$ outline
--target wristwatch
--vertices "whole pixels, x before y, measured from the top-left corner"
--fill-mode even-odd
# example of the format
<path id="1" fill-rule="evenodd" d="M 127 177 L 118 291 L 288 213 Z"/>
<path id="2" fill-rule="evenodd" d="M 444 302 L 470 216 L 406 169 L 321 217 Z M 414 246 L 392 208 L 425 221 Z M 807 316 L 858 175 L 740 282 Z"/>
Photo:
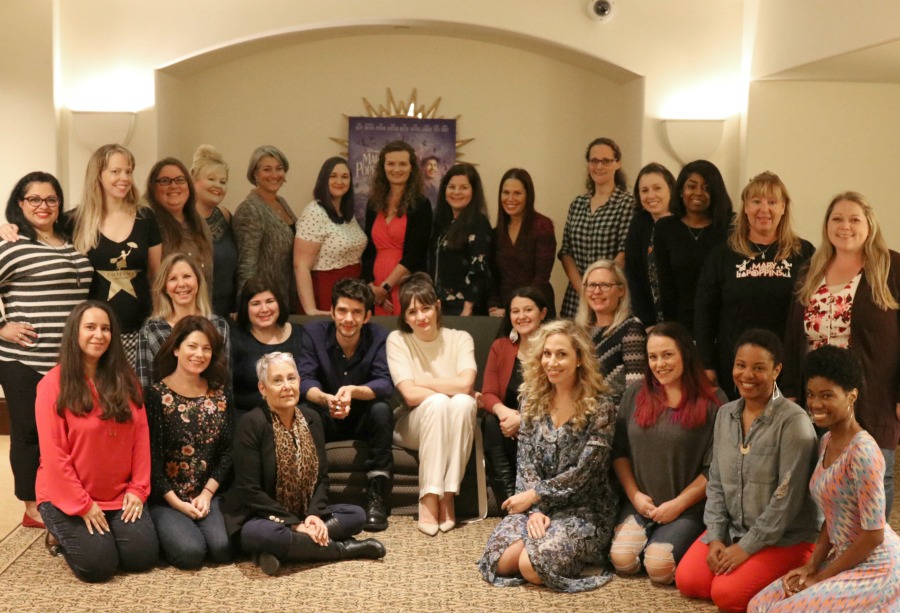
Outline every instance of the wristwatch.
<path id="1" fill-rule="evenodd" d="M 385 282 L 380 286 L 388 293 L 390 293 L 392 289 L 392 286 L 386 282 Z"/>

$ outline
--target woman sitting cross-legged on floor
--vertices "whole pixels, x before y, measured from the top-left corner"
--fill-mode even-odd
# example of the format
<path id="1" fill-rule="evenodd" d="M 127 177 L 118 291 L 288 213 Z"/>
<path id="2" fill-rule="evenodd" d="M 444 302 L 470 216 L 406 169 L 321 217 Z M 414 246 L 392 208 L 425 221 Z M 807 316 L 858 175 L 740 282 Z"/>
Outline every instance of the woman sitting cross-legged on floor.
<path id="1" fill-rule="evenodd" d="M 806 562 L 811 554 L 821 520 L 807 486 L 815 461 L 816 435 L 806 411 L 782 396 L 775 382 L 782 367 L 782 350 L 779 338 L 769 330 L 750 329 L 737 340 L 732 378 L 742 398 L 722 406 L 717 413 L 704 519 L 707 530 L 688 550 L 676 568 L 676 583 L 683 596 L 710 599 L 722 611 L 744 612 L 752 597 L 772 581 Z"/>
<path id="2" fill-rule="evenodd" d="M 387 336 L 386 351 L 391 376 L 404 404 L 396 411 L 395 439 L 401 446 L 419 450 L 419 530 L 430 537 L 456 527 L 454 500 L 459 488 L 472 447 L 476 417 L 476 401 L 472 394 L 476 373 L 473 338 L 466 332 L 441 327 L 441 306 L 427 273 L 413 273 L 400 288 L 399 329 Z"/>
<path id="3" fill-rule="evenodd" d="M 590 341 L 585 332 L 570 320 L 547 323 L 535 336 L 525 365 L 521 428 L 519 433 L 516 493 L 503 504 L 509 515 L 501 521 L 490 537 L 478 566 L 484 578 L 495 586 L 514 586 L 527 582 L 566 592 L 584 591 L 604 585 L 612 576 L 607 572 L 579 578 L 584 566 L 604 562 L 612 533 L 619 499 L 610 481 L 610 455 L 614 431 L 615 409 L 600 375 Z"/>
<path id="4" fill-rule="evenodd" d="M 259 386 L 264 403 L 240 419 L 235 437 L 233 453 L 235 472 L 234 486 L 223 496 L 222 510 L 229 535 L 239 538 L 242 550 L 257 557 L 264 574 L 276 574 L 282 562 L 310 562 L 365 558 L 374 559 L 385 557 L 385 547 L 375 539 L 355 540 L 351 537 L 361 531 L 367 516 L 361 507 L 346 504 L 328 505 L 327 494 L 329 485 L 323 426 L 316 411 L 303 412 L 298 408 L 300 379 L 294 359 L 289 353 L 273 352 L 263 356 L 257 363 Z"/>
<path id="5" fill-rule="evenodd" d="M 60 361 L 38 384 L 35 408 L 42 461 L 35 480 L 38 507 L 48 531 L 47 546 L 54 553 L 61 553 L 76 576 L 86 582 L 106 581 L 119 570 L 146 571 L 157 563 L 159 544 L 150 515 L 143 512 L 143 505 L 150 491 L 150 449 L 146 414 L 142 405 L 140 386 L 126 358 L 116 317 L 106 303 L 86 301 L 76 306 L 66 321 L 61 342 Z"/>
<path id="6" fill-rule="evenodd" d="M 704 531 L 703 516 L 708 471 L 712 453 L 714 424 L 717 408 L 728 399 L 708 382 L 698 352 L 686 328 L 676 322 L 663 322 L 652 328 L 647 339 L 647 363 L 644 381 L 629 386 L 619 407 L 612 466 L 627 496 L 620 514 L 610 553 L 611 561 L 620 574 L 629 575 L 639 572 L 642 561 L 651 582 L 669 585 L 674 579 L 676 565 L 692 543 Z"/>
<path id="7" fill-rule="evenodd" d="M 210 320 L 200 316 L 187 316 L 176 324 L 154 359 L 154 384 L 145 390 L 145 402 L 149 420 L 152 460 L 152 492 L 150 512 L 159 536 L 163 557 L 175 567 L 187 569 L 199 568 L 206 557 L 217 563 L 230 562 L 233 556 L 220 508 L 220 497 L 215 495 L 230 477 L 232 466 L 232 445 L 233 401 L 230 391 L 226 391 L 227 371 L 223 341 Z"/>
<path id="8" fill-rule="evenodd" d="M 828 429 L 820 445 L 819 458 L 809 486 L 826 519 L 810 560 L 772 583 L 749 603 L 749 611 L 762 613 L 820 611 L 897 611 L 900 607 L 900 539 L 885 519 L 885 502 L 883 478 L 885 463 L 876 441 L 856 421 L 854 406 L 863 382 L 862 366 L 851 350 L 825 345 L 809 353 L 805 360 L 803 378 L 807 383 L 807 405 L 817 426 Z"/>

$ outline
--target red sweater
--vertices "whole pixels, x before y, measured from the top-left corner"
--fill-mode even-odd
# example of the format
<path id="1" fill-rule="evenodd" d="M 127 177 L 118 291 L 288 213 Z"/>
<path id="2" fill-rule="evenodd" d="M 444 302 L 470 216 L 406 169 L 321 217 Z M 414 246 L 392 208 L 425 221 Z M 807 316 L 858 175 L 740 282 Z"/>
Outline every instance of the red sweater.
<path id="1" fill-rule="evenodd" d="M 484 409 L 488 412 L 494 413 L 493 407 L 499 403 L 505 405 L 504 398 L 508 387 L 519 346 L 511 342 L 508 337 L 502 337 L 495 340 L 491 346 L 483 377 L 482 393 Z"/>
<path id="2" fill-rule="evenodd" d="M 35 411 L 40 447 L 41 461 L 36 480 L 37 503 L 50 502 L 64 513 L 71 516 L 82 515 L 89 511 L 95 501 L 104 512 L 121 509 L 124 495 L 130 492 L 145 502 L 150 492 L 150 457 L 149 434 L 146 414 L 142 406 L 132 405 L 132 421 L 124 423 L 100 419 L 101 410 L 95 397 L 94 409 L 86 416 L 78 417 L 67 411 L 61 418 L 55 410 L 60 388 L 60 366 L 56 365 L 38 384 Z"/>

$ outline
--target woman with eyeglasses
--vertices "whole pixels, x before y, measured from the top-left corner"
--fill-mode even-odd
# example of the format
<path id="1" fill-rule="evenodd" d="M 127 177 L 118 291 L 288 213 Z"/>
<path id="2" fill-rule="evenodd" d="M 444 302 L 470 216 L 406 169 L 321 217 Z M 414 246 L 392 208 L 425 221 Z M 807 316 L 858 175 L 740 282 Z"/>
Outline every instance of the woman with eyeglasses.
<path id="1" fill-rule="evenodd" d="M 182 162 L 174 158 L 168 157 L 157 162 L 148 174 L 147 187 L 144 198 L 156 215 L 162 234 L 162 257 L 178 252 L 185 253 L 198 264 L 207 282 L 207 288 L 211 288 L 213 280 L 213 258 L 212 239 L 209 229 L 197 209 L 195 188 L 189 172 Z"/>
<path id="2" fill-rule="evenodd" d="M 18 181 L 10 194 L 5 211 L 6 219 L 18 228 L 20 239 L 16 242 L 0 241 L 0 381 L 6 398 L 10 420 L 10 459 L 17 498 L 26 504 L 22 524 L 27 527 L 43 527 L 35 500 L 35 479 L 40 457 L 34 407 L 38 381 L 56 364 L 65 320 L 74 307 L 88 297 L 93 270 L 88 258 L 76 251 L 61 216 L 64 206 L 63 191 L 56 177 L 44 172 L 31 172 Z"/>
<path id="3" fill-rule="evenodd" d="M 589 145 L 585 155 L 588 173 L 586 183 L 587 193 L 577 197 L 570 206 L 558 255 L 569 281 L 560 313 L 562 317 L 574 317 L 578 308 L 579 297 L 582 293 L 582 276 L 585 269 L 593 262 L 599 259 L 614 261 L 621 266 L 624 261 L 625 240 L 633 213 L 634 199 L 627 187 L 624 173 L 621 168 L 621 149 L 611 138 L 596 138 Z"/>
<path id="4" fill-rule="evenodd" d="M 640 320 L 631 314 L 628 287 L 624 274 L 618 265 L 608 260 L 598 260 L 590 265 L 585 271 L 582 285 L 584 289 L 575 319 L 576 323 L 586 329 L 594 341 L 601 372 L 616 404 L 621 400 L 627 386 L 643 378 L 646 358 L 646 332 Z"/>
<path id="5" fill-rule="evenodd" d="M 159 226 L 153 210 L 142 201 L 133 180 L 135 160 L 129 149 L 117 144 L 108 144 L 97 149 L 88 160 L 81 204 L 72 212 L 68 220 L 72 226 L 72 243 L 77 251 L 87 256 L 94 271 L 88 297 L 109 303 L 119 321 L 123 344 L 130 363 L 135 363 L 138 332 L 151 311 L 150 285 L 157 272 L 161 258 L 161 239 Z M 13 242 L 19 239 L 18 224 L 10 223 L 0 226 L 0 238 Z"/>
<path id="6" fill-rule="evenodd" d="M 275 574 L 284 562 L 321 562 L 351 559 L 378 559 L 386 555 L 383 543 L 371 538 L 358 541 L 352 537 L 362 530 L 366 516 L 362 507 L 348 504 L 328 505 L 328 472 L 324 428 L 316 411 L 300 411 L 300 379 L 293 356 L 283 351 L 262 355 L 256 366 L 259 389 L 264 402 L 238 422 L 233 451 L 235 474 L 234 486 L 225 494 L 222 507 L 228 532 L 239 539 L 242 550 L 257 559 L 262 571 L 269 575 Z"/>

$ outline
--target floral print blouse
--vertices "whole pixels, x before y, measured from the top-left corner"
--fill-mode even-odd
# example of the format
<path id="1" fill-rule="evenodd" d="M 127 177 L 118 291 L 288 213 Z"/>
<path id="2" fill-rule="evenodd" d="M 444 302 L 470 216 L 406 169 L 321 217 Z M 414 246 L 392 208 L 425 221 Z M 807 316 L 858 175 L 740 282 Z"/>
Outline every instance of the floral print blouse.
<path id="1" fill-rule="evenodd" d="M 804 331 L 811 351 L 827 344 L 847 349 L 850 345 L 850 330 L 852 309 L 854 297 L 862 276 L 861 272 L 836 293 L 831 290 L 823 278 L 822 284 L 810 298 L 809 303 L 804 312 Z"/>
<path id="2" fill-rule="evenodd" d="M 441 300 L 442 312 L 446 315 L 460 315 L 467 301 L 473 303 L 473 315 L 487 315 L 487 296 L 490 279 L 490 257 L 493 234 L 489 221 L 482 215 L 474 224 L 468 236 L 465 248 L 453 249 L 446 242 L 446 230 L 433 237 L 429 263 L 429 271 L 433 277 L 437 296 Z"/>
<path id="3" fill-rule="evenodd" d="M 204 396 L 192 398 L 179 395 L 161 381 L 145 389 L 145 403 L 149 421 L 152 465 L 151 478 L 151 500 L 160 503 L 167 492 L 172 491 L 183 501 L 188 501 L 200 494 L 210 479 L 214 479 L 220 484 L 224 484 L 232 470 L 233 406 L 232 393 L 221 387 L 210 387 Z"/>

